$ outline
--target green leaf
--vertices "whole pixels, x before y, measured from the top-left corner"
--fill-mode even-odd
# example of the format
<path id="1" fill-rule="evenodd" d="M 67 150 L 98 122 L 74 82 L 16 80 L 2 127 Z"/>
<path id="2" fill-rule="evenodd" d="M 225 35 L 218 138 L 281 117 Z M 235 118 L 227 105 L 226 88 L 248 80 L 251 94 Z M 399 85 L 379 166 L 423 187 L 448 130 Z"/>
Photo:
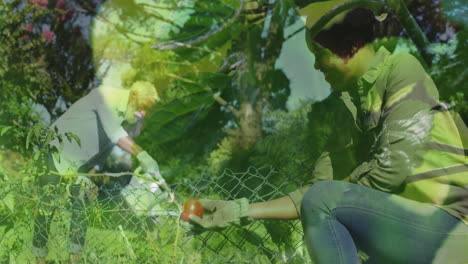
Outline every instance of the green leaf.
<path id="1" fill-rule="evenodd" d="M 3 200 L 2 198 L 2 202 L 6 205 L 9 210 L 13 212 L 14 208 L 15 200 L 14 201 L 14 196 L 10 194 L 8 194 Z"/>
<path id="2" fill-rule="evenodd" d="M 59 145 L 59 148 L 58 153 L 61 153 L 62 152 L 64 148 L 64 144 L 62 140 Z"/>
<path id="3" fill-rule="evenodd" d="M 208 73 L 195 73 L 193 74 L 184 76 L 184 79 L 176 81 L 170 92 L 174 98 L 169 103 L 155 107 L 148 117 L 147 122 L 143 136 L 158 135 L 153 137 L 153 144 L 159 144 L 174 140 L 185 134 L 192 127 L 197 123 L 205 118 L 215 101 L 211 92 L 224 89 L 229 83 L 230 77 L 222 74 Z M 190 82 L 193 78 L 197 82 Z"/>
<path id="4" fill-rule="evenodd" d="M 48 145 L 53 138 L 54 131 L 50 129 L 47 132 L 47 134 L 45 139 L 43 143 L 44 145 Z"/>
<path id="5" fill-rule="evenodd" d="M 33 128 L 33 131 L 34 135 L 36 138 L 40 138 L 42 131 L 42 130 L 44 127 L 44 125 L 40 123 L 36 124 Z"/>
<path id="6" fill-rule="evenodd" d="M 75 140 L 79 147 L 81 147 L 81 142 L 80 138 L 76 135 L 72 133 L 69 133 L 69 136 L 74 140 Z"/>
<path id="7" fill-rule="evenodd" d="M 36 162 L 38 160 L 41 154 L 41 151 L 36 151 L 35 155 L 34 156 L 33 158 Z"/>
<path id="8" fill-rule="evenodd" d="M 27 150 L 29 148 L 29 144 L 31 139 L 32 133 L 33 135 L 33 130 L 31 130 L 28 134 L 26 139 L 26 143 L 25 146 Z"/>
<path id="9" fill-rule="evenodd" d="M 0 136 L 3 136 L 6 132 L 12 128 L 14 127 L 8 126 L 3 126 L 2 130 L 0 132 Z"/>
<path id="10" fill-rule="evenodd" d="M 70 132 L 66 132 L 64 135 L 66 136 L 68 141 L 71 143 L 72 141 L 72 139 L 70 135 Z"/>
<path id="11" fill-rule="evenodd" d="M 231 5 L 221 5 L 216 1 L 195 1 L 194 13 L 190 14 L 190 18 L 184 23 L 182 30 L 175 32 L 171 32 L 169 40 L 179 42 L 193 44 L 182 47 L 173 50 L 177 55 L 178 60 L 194 62 L 200 60 L 205 57 L 212 56 L 217 56 L 221 57 L 220 51 L 220 47 L 224 47 L 227 43 L 236 38 L 247 26 L 241 23 L 241 19 L 230 20 L 235 14 L 238 7 L 238 3 Z"/>
<path id="12" fill-rule="evenodd" d="M 204 117 L 208 109 L 214 102 L 213 96 L 207 92 L 199 92 L 199 93 L 186 96 L 180 99 L 176 99 L 165 105 L 158 108 L 151 119 L 151 124 L 147 130 L 147 131 L 151 131 L 152 134 L 156 135 L 155 140 L 157 144 L 173 140 L 183 135 L 196 122 Z"/>
<path id="13" fill-rule="evenodd" d="M 56 161 L 60 162 L 60 155 L 58 151 L 54 151 L 53 153 L 52 151 L 52 154 Z"/>

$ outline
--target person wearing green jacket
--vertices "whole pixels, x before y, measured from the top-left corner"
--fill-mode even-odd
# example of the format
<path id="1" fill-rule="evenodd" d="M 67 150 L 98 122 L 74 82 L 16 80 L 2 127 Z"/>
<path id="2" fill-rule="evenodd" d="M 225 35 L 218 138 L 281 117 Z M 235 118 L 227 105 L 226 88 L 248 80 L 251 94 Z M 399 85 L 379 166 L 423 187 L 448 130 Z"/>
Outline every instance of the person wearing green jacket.
<path id="1" fill-rule="evenodd" d="M 437 88 L 418 60 L 410 54 L 391 54 L 369 31 L 373 29 L 374 15 L 369 10 L 359 8 L 347 13 L 341 23 L 332 26 L 314 36 L 307 36 L 308 47 L 316 57 L 315 67 L 323 72 L 334 91 L 318 108 L 325 109 L 324 115 L 310 115 L 310 133 L 322 133 L 324 140 L 318 143 L 314 151 L 319 152 L 310 184 L 279 199 L 258 203 L 251 203 L 245 198 L 229 201 L 199 200 L 204 208 L 210 213 L 201 218 L 191 215 L 191 223 L 206 229 L 218 230 L 232 224 L 240 225 L 256 219 L 301 219 L 308 251 L 314 263 L 359 263 L 357 250 L 361 250 L 369 257 L 366 263 L 466 263 L 468 259 L 468 166 L 467 158 L 468 130 L 459 116 L 451 111 L 449 106 L 439 101 Z"/>

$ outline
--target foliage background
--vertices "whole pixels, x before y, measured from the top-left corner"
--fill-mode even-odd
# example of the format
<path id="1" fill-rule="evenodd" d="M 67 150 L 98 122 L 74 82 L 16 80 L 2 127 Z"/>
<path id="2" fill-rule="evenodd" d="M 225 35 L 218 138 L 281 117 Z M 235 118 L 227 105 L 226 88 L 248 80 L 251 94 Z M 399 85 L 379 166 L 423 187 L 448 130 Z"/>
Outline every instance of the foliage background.
<path id="1" fill-rule="evenodd" d="M 44 169 L 37 164 L 40 155 L 52 150 L 42 147 L 48 140 L 46 129 L 37 124 L 49 125 L 74 102 L 101 84 L 129 87 L 136 81 L 149 81 L 158 88 L 162 101 L 153 108 L 146 119 L 142 135 L 135 139 L 160 163 L 164 177 L 174 186 L 190 186 L 203 180 L 213 183 L 225 180 L 226 175 L 242 176 L 252 167 L 277 171 L 258 181 L 256 177 L 246 183 L 249 187 L 288 182 L 274 185 L 284 194 L 300 186 L 308 179 L 317 155 L 315 150 L 321 141 L 320 135 L 310 133 L 308 122 L 332 110 L 325 107 L 330 88 L 312 68 L 313 58 L 302 68 L 314 78 L 312 82 L 290 74 L 289 70 L 296 61 L 291 43 L 302 43 L 302 48 L 293 47 L 302 58 L 311 55 L 304 53 L 303 23 L 295 10 L 298 3 L 276 0 L 245 3 L 237 0 L 189 0 L 185 1 L 89 0 L 31 0 L 27 1 L 5 0 L 0 7 L 0 176 L 2 183 L 2 208 L 24 220 L 30 211 L 21 212 L 12 200 L 21 200 L 21 196 L 7 198 L 5 186 L 33 188 L 35 179 Z M 428 69 L 439 89 L 442 101 L 449 102 L 467 123 L 468 119 L 467 33 L 463 1 L 454 0 L 406 1 L 411 12 L 432 44 L 434 58 Z M 281 248 L 282 239 L 296 239 L 300 231 L 295 232 L 294 225 L 260 223 L 259 236 L 267 236 L 270 242 Z M 397 40 L 396 52 L 410 52 L 420 58 L 418 51 L 402 30 Z M 224 186 L 225 198 L 238 198 L 248 194 L 237 191 L 234 184 Z M 0 224 L 6 230 L 12 226 L 7 217 L 2 217 Z M 179 202 L 189 199 L 195 192 L 181 192 Z M 197 259 L 199 247 L 185 253 Z M 126 159 L 116 159 L 107 166 L 115 167 Z M 220 189 L 195 194 L 219 195 Z M 219 236 L 212 241 L 226 241 L 227 236 Z M 110 184 L 116 180 L 104 179 L 99 184 Z M 235 244 L 223 250 L 236 252 Z M 19 242 L 12 239 L 11 250 Z M 298 91 L 307 96 L 298 99 Z"/>

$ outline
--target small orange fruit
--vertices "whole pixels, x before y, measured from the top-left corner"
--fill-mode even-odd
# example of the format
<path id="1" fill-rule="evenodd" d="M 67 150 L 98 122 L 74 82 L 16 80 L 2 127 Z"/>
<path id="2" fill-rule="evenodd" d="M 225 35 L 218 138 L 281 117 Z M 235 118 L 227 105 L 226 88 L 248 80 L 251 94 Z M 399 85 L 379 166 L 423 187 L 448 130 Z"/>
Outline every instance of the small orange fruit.
<path id="1" fill-rule="evenodd" d="M 181 217 L 184 221 L 188 222 L 189 220 L 189 216 L 193 214 L 199 217 L 203 217 L 204 210 L 203 207 L 199 201 L 195 200 L 190 200 L 184 203 L 184 210 L 181 215 Z"/>

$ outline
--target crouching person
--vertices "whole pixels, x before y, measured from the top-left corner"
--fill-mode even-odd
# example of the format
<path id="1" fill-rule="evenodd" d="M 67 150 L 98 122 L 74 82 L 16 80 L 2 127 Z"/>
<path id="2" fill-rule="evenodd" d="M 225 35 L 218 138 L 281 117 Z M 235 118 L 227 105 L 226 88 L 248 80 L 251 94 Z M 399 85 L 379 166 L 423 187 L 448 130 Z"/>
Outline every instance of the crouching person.
<path id="1" fill-rule="evenodd" d="M 315 144 L 316 150 L 322 153 L 315 164 L 313 179 L 314 183 L 291 193 L 286 197 L 266 202 L 250 204 L 246 199 L 231 201 L 200 201 L 210 214 L 200 218 L 191 214 L 190 219 L 195 225 L 215 230 L 250 219 L 301 219 L 308 251 L 314 263 L 358 263 L 358 250 L 362 250 L 368 257 L 366 263 L 466 263 L 468 259 L 468 166 L 466 162 L 468 130 L 458 117 L 439 101 L 437 88 L 417 59 L 409 54 L 391 54 L 385 47 L 376 45 L 371 31 L 375 22 L 373 13 L 365 9 L 354 9 L 344 16 L 343 23 L 334 25 L 314 36 L 307 35 L 307 42 L 316 59 L 315 67 L 323 72 L 333 91 L 329 98 L 317 106 L 324 109 L 323 114 L 314 114 L 309 117 L 310 134 L 321 133 L 320 138 L 325 138 L 325 144 Z M 320 10 L 309 7 L 308 11 Z M 316 129 L 324 126 L 331 129 Z"/>
<path id="2" fill-rule="evenodd" d="M 55 210 L 53 205 L 54 191 L 50 191 L 64 179 L 59 174 L 65 175 L 70 169 L 79 173 L 88 173 L 97 165 L 102 164 L 111 152 L 115 144 L 125 151 L 135 156 L 143 169 L 156 177 L 160 177 L 158 164 L 151 156 L 134 142 L 122 126 L 123 121 L 136 125 L 138 120 L 142 119 L 148 109 L 154 105 L 159 99 L 155 87 L 149 82 L 137 82 L 129 89 L 121 89 L 109 87 L 100 87 L 92 90 L 89 94 L 77 101 L 61 116 L 52 124 L 51 128 L 57 128 L 60 134 L 69 132 L 79 137 L 80 145 L 75 142 L 62 141 L 63 149 L 59 154 L 59 158 L 49 156 L 46 161 L 49 171 L 56 172 L 41 176 L 38 180 L 40 186 L 43 191 L 38 211 L 34 218 L 34 230 L 32 250 L 37 259 L 38 263 L 44 263 L 48 253 L 47 244 L 49 237 L 50 224 Z M 77 181 L 70 188 L 72 211 L 72 216 L 70 230 L 69 250 L 71 261 L 74 262 L 78 260 L 85 242 L 86 228 L 86 218 L 84 212 L 84 207 L 92 193 L 93 183 L 86 176 L 79 176 Z M 50 143 L 59 149 L 60 143 L 56 140 Z M 137 125 L 139 129 L 142 125 Z"/>

